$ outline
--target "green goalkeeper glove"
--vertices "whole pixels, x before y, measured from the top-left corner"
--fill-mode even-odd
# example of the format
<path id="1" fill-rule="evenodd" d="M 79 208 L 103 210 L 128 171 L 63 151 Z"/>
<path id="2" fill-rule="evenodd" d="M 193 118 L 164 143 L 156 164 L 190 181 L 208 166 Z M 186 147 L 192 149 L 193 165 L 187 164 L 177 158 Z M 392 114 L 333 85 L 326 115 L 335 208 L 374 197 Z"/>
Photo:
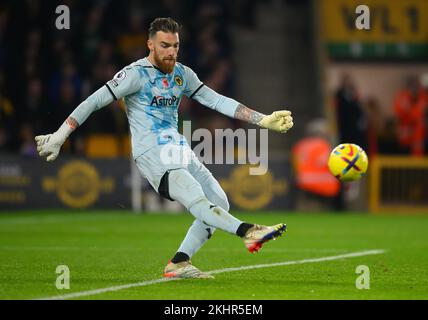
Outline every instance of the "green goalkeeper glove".
<path id="1" fill-rule="evenodd" d="M 41 157 L 45 157 L 48 162 L 54 161 L 57 157 L 60 151 L 61 147 L 69 135 L 74 129 L 68 125 L 66 121 L 55 133 L 46 135 L 41 135 L 34 137 L 37 144 L 37 149 Z"/>
<path id="2" fill-rule="evenodd" d="M 291 112 L 286 110 L 279 110 L 281 111 L 276 111 L 269 115 L 264 116 L 257 124 L 262 127 L 268 129 L 278 132 L 283 133 L 287 132 L 287 131 L 293 127 L 293 119 L 291 115 Z"/>

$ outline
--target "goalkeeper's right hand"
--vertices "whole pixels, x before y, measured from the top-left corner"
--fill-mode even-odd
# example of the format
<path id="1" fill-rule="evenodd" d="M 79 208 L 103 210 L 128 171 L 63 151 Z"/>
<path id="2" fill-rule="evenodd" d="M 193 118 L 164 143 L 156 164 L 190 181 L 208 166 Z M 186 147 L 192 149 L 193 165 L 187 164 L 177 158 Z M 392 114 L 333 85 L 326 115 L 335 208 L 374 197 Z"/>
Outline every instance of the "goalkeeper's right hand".
<path id="1" fill-rule="evenodd" d="M 54 161 L 57 157 L 60 151 L 61 147 L 69 135 L 73 130 L 65 121 L 64 123 L 55 133 L 46 135 L 41 135 L 34 137 L 37 144 L 37 150 L 41 157 L 45 157 L 48 162 Z"/>
<path id="2" fill-rule="evenodd" d="M 51 134 L 37 136 L 36 135 L 35 140 L 37 144 L 37 152 L 38 150 L 40 156 L 42 157 L 46 157 L 46 161 L 50 162 L 56 159 L 59 153 L 61 147 L 64 142 L 56 133 Z"/>

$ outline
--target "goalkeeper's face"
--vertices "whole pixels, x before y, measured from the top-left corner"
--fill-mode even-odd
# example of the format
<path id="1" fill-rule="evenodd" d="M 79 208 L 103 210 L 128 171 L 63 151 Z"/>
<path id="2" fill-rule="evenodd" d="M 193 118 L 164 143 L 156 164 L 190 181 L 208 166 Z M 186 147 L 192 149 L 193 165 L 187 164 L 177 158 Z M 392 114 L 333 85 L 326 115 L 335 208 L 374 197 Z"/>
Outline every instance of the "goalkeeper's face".
<path id="1" fill-rule="evenodd" d="M 179 37 L 178 33 L 169 33 L 161 31 L 158 31 L 155 36 L 148 40 L 148 46 L 150 50 L 150 54 L 158 67 L 165 73 L 171 73 L 175 66 L 179 49 Z"/>

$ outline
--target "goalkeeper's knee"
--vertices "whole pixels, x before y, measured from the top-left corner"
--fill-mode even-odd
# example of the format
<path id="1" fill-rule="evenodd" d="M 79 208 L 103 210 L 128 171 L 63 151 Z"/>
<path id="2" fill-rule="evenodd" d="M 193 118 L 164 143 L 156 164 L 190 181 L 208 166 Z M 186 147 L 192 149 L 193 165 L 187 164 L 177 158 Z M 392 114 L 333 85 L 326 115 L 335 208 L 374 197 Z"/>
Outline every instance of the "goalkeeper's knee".
<path id="1" fill-rule="evenodd" d="M 226 211 L 230 211 L 230 205 L 226 194 L 217 181 L 214 181 L 208 188 L 204 188 L 206 196 L 207 196 L 208 200 L 219 206 Z"/>
<path id="2" fill-rule="evenodd" d="M 204 193 L 202 188 L 198 181 L 185 169 L 177 169 L 169 172 L 168 182 L 169 184 L 169 196 L 173 199 L 178 201 L 185 206 L 194 217 L 200 220 L 209 226 L 215 227 L 230 233 L 235 234 L 239 226 L 242 222 L 231 215 L 222 208 L 209 201 Z"/>
<path id="3" fill-rule="evenodd" d="M 172 199 L 176 200 L 182 204 L 188 209 L 194 204 L 202 200 L 206 200 L 206 197 L 200 184 L 187 170 L 183 169 L 178 169 L 169 171 L 168 182 L 169 195 Z"/>

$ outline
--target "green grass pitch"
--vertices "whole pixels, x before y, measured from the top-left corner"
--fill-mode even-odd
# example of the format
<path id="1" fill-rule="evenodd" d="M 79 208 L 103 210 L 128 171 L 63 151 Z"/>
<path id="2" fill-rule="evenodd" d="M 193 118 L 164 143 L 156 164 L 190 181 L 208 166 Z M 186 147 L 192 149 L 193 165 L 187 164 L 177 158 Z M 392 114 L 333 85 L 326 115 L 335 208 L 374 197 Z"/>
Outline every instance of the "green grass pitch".
<path id="1" fill-rule="evenodd" d="M 321 214 L 268 212 L 256 214 L 234 212 L 237 217 L 246 221 L 264 224 L 287 223 L 287 233 L 278 240 L 267 243 L 258 254 L 250 254 L 238 237 L 217 230 L 212 238 L 192 259 L 194 264 L 204 271 L 325 257 L 382 248 L 386 253 L 310 263 L 302 263 L 218 273 L 214 279 L 168 281 L 90 295 L 74 297 L 81 299 L 282 299 L 428 299 L 428 215 L 410 216 L 376 216 L 356 213 L 348 214 Z M 30 211 L 0 214 L 0 299 L 31 299 L 44 298 L 160 279 L 165 265 L 175 252 L 193 219 L 190 214 L 135 214 L 128 212 L 92 211 Z M 70 270 L 70 290 L 58 290 L 55 285 L 57 265 L 67 265 Z M 366 265 L 370 271 L 370 289 L 357 289 L 355 283 L 358 276 L 355 269 L 360 265 Z"/>

